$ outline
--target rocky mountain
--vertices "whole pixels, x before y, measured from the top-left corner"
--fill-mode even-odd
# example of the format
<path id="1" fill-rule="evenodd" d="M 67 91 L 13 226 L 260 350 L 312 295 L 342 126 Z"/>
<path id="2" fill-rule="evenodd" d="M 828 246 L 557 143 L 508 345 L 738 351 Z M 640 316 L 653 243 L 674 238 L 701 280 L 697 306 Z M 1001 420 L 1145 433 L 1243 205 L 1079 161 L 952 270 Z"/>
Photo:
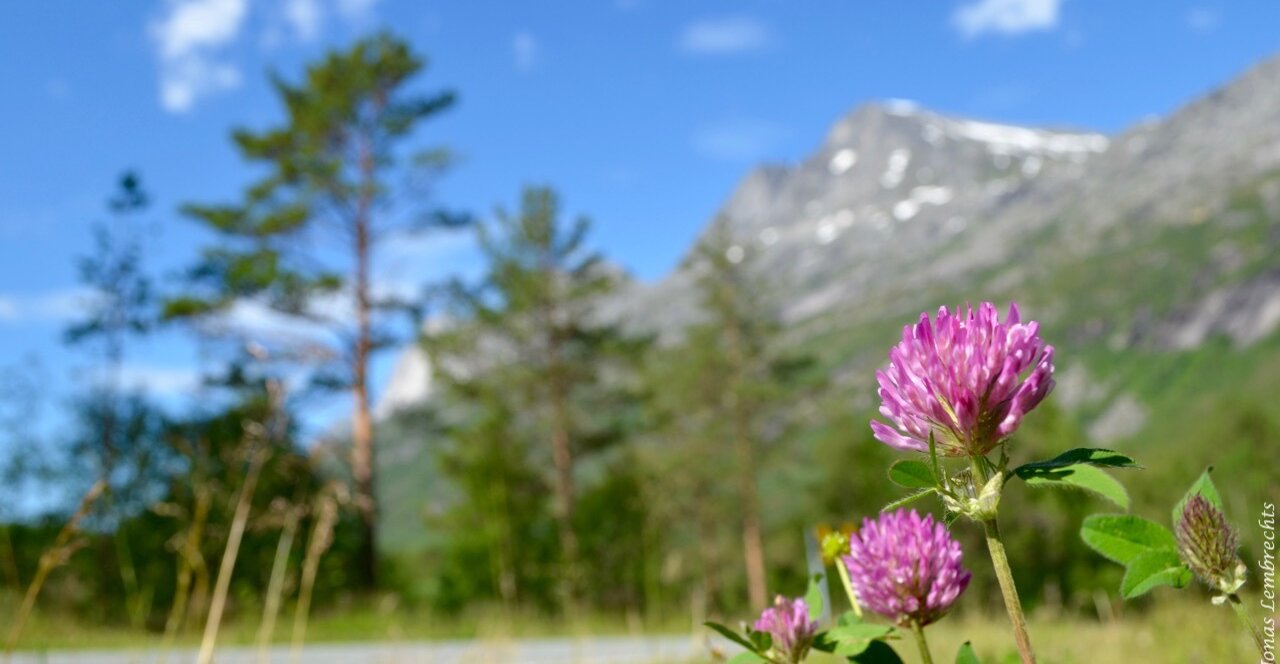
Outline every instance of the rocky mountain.
<path id="1" fill-rule="evenodd" d="M 899 101 L 863 105 L 837 121 L 811 155 L 796 164 L 760 166 L 748 173 L 711 222 L 725 223 L 736 241 L 729 256 L 751 259 L 796 344 L 824 361 L 858 408 L 871 406 L 874 370 L 904 323 L 942 303 L 1017 300 L 1059 347 L 1059 397 L 1097 444 L 1150 434 L 1154 415 L 1177 411 L 1217 390 L 1280 388 L 1280 158 L 1280 61 L 1277 56 L 1175 112 L 1111 136 L 1066 129 L 1013 126 L 951 116 Z M 697 316 L 697 296 L 688 259 L 656 284 L 630 283 L 603 313 L 669 337 Z M 420 401 L 430 393 L 425 361 L 414 349 L 405 353 L 383 400 L 382 412 Z"/>
<path id="2" fill-rule="evenodd" d="M 764 165 L 749 172 L 718 213 L 741 244 L 730 250 L 755 253 L 753 263 L 768 279 L 783 318 L 798 325 L 857 311 L 898 318 L 937 294 L 968 300 L 1003 295 L 1035 300 L 1048 323 L 1058 321 L 1077 309 L 1063 301 L 1091 295 L 1113 299 L 1106 283 L 1096 292 L 1043 292 L 1054 271 L 1134 249 L 1150 274 L 1167 274 L 1169 286 L 1198 273 L 1172 307 L 1143 306 L 1134 320 L 1094 322 L 1072 331 L 1088 337 L 1114 333 L 1113 346 L 1139 342 L 1169 349 L 1193 348 L 1219 332 L 1244 345 L 1263 339 L 1280 324 L 1280 262 L 1271 245 L 1248 246 L 1239 240 L 1243 228 L 1263 224 L 1274 241 L 1280 183 L 1274 176 L 1280 168 L 1280 58 L 1274 58 L 1163 119 L 1150 119 L 1118 135 L 1006 125 L 944 115 L 904 101 L 866 104 L 839 120 L 811 155 L 795 165 Z M 696 299 L 687 263 L 655 284 L 634 283 L 608 307 L 608 314 L 671 333 L 696 316 Z M 384 396 L 382 411 L 419 401 L 428 394 L 424 359 L 413 349 L 405 353 Z M 1189 262 L 1174 262 L 1158 241 L 1145 256 L 1139 249 L 1160 234 L 1200 226 L 1213 242 Z M 1255 196 L 1265 218 L 1253 219 L 1237 208 L 1242 196 Z M 1131 294 L 1140 300 L 1148 294 L 1132 288 Z M 1273 269 L 1257 269 L 1261 258 Z"/>

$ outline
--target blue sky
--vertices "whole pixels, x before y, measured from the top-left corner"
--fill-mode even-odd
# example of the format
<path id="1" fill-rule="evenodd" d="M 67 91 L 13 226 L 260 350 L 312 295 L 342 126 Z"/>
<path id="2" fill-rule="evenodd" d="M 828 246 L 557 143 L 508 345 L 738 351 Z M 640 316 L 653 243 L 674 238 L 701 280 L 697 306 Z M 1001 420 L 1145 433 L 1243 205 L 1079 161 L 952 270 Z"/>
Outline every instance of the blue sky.
<path id="1" fill-rule="evenodd" d="M 585 0 L 544 2 L 365 0 L 187 0 L 121 2 L 17 0 L 0 8 L 0 77 L 6 90 L 0 120 L 0 368 L 38 360 L 37 374 L 48 393 L 43 420 L 58 426 L 57 405 L 74 384 L 84 358 L 60 346 L 60 330 L 77 305 L 74 257 L 89 248 L 88 222 L 99 218 L 116 176 L 125 168 L 139 169 L 156 199 L 146 231 L 153 271 L 165 278 L 190 261 L 201 236 L 173 210 L 184 201 L 228 201 L 250 177 L 226 140 L 232 126 L 262 127 L 280 117 L 263 75 L 270 68 L 293 77 L 309 59 L 372 29 L 391 26 L 431 60 L 421 88 L 454 87 L 461 97 L 457 108 L 416 137 L 422 145 L 445 144 L 463 159 L 437 190 L 442 203 L 483 213 L 514 198 L 524 183 L 549 183 L 561 190 L 570 209 L 595 218 L 597 246 L 645 280 L 668 271 L 743 173 L 759 160 L 797 160 L 819 143 L 829 126 L 852 107 L 873 99 L 906 98 L 941 111 L 1005 122 L 1072 126 L 1114 132 L 1153 114 L 1165 114 L 1280 49 L 1280 3 L 1269 1 L 954 0 L 950 2 Z M 130 349 L 130 374 L 157 393 L 179 392 L 194 379 L 197 356 L 187 336 L 166 333 Z M 381 265 L 385 278 L 405 280 L 476 268 L 462 241 L 446 240 L 403 247 Z M 323 417 L 341 416 L 340 403 Z"/>

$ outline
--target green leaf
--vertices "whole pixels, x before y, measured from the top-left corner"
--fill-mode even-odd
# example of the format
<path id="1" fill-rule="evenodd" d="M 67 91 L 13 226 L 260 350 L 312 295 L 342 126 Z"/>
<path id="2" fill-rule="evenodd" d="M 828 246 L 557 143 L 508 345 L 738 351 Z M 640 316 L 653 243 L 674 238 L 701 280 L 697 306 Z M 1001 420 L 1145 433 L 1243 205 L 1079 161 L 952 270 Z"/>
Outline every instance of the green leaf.
<path id="1" fill-rule="evenodd" d="M 896 484 L 905 488 L 918 489 L 935 488 L 938 483 L 937 479 L 929 465 L 922 461 L 914 460 L 900 460 L 893 464 L 888 472 L 889 479 Z"/>
<path id="2" fill-rule="evenodd" d="M 1080 489 L 1093 493 L 1104 498 L 1125 510 L 1130 507 L 1130 499 L 1122 484 L 1103 471 L 1090 465 L 1076 464 L 1057 468 L 1039 468 L 1023 466 L 1015 469 L 1014 473 L 1031 487 L 1046 487 Z"/>
<path id="3" fill-rule="evenodd" d="M 1154 550 L 1162 550 L 1176 552 L 1176 542 L 1172 533 L 1162 525 L 1143 518 L 1131 515 L 1098 514 L 1089 516 L 1084 520 L 1081 530 L 1081 537 L 1084 542 L 1098 553 L 1115 562 L 1126 565 L 1143 553 Z"/>
<path id="4" fill-rule="evenodd" d="M 863 618 L 859 616 L 851 610 L 847 610 L 838 616 L 837 615 L 835 622 L 836 625 L 860 624 L 865 622 Z"/>
<path id="5" fill-rule="evenodd" d="M 860 664 L 903 664 L 902 660 L 893 649 L 893 648 L 883 641 L 877 640 L 870 642 L 869 646 L 861 653 L 848 657 L 848 661 Z"/>
<path id="6" fill-rule="evenodd" d="M 1191 572 L 1181 560 L 1176 551 L 1165 549 L 1152 549 L 1138 555 L 1129 562 L 1121 584 L 1121 594 L 1126 599 L 1131 599 L 1139 596 L 1158 586 L 1185 587 L 1191 580 Z"/>
<path id="7" fill-rule="evenodd" d="M 704 622 L 705 626 L 712 629 L 729 640 L 753 652 L 756 650 L 756 646 L 735 631 L 724 625 L 714 622 Z"/>
<path id="8" fill-rule="evenodd" d="M 748 628 L 747 635 L 753 647 L 753 650 L 760 653 L 764 653 L 770 650 L 772 646 L 772 636 L 769 632 L 758 631 Z"/>
<path id="9" fill-rule="evenodd" d="M 825 575 L 820 573 L 813 575 L 810 579 L 809 584 L 804 599 L 808 609 L 810 618 L 817 621 L 822 615 L 824 611 L 824 605 L 822 589 L 820 583 Z"/>
<path id="10" fill-rule="evenodd" d="M 1175 507 L 1173 513 L 1173 523 L 1177 523 L 1181 520 L 1182 514 L 1188 501 L 1195 495 L 1200 495 L 1219 510 L 1225 512 L 1220 495 L 1210 476 L 1213 467 L 1209 465 Z"/>
<path id="11" fill-rule="evenodd" d="M 728 660 L 728 664 L 756 664 L 763 663 L 768 664 L 769 660 L 754 652 L 742 652 Z"/>
<path id="12" fill-rule="evenodd" d="M 835 645 L 831 651 L 838 655 L 847 657 L 861 653 L 876 639 L 884 638 L 894 630 L 891 626 L 860 622 L 838 626 L 825 632 L 825 641 Z"/>
<path id="13" fill-rule="evenodd" d="M 881 510 L 882 512 L 892 510 L 915 501 L 936 492 L 936 489 L 931 488 L 921 490 L 907 495 L 884 506 Z"/>
<path id="14" fill-rule="evenodd" d="M 966 642 L 960 647 L 955 660 L 956 664 L 982 664 L 974 651 L 970 643 Z"/>
<path id="15" fill-rule="evenodd" d="M 1019 467 L 1014 472 L 1027 468 L 1049 469 L 1066 467 L 1078 464 L 1120 468 L 1142 468 L 1132 458 L 1115 451 L 1099 448 L 1075 448 L 1059 455 L 1049 460 L 1030 463 Z"/>

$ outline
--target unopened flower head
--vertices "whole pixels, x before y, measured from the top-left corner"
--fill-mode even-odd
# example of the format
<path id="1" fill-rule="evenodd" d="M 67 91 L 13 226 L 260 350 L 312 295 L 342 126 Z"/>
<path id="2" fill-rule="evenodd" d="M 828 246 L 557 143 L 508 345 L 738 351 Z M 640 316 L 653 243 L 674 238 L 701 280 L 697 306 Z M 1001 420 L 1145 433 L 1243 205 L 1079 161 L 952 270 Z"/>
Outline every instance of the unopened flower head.
<path id="1" fill-rule="evenodd" d="M 971 574 L 962 565 L 962 551 L 943 524 L 935 522 L 930 514 L 922 517 L 916 512 L 901 509 L 895 512 L 881 514 L 876 520 L 866 519 L 861 529 L 850 538 L 850 554 L 843 559 L 859 598 L 865 606 L 900 625 L 928 625 L 940 619 L 950 608 L 970 582 Z"/>
<path id="2" fill-rule="evenodd" d="M 803 599 L 790 600 L 778 595 L 772 607 L 765 609 L 761 616 L 753 625 L 756 631 L 769 633 L 772 638 L 772 651 L 789 664 L 796 664 L 803 661 L 809 650 L 817 630 L 817 622 L 810 617 L 808 606 Z"/>
<path id="3" fill-rule="evenodd" d="M 1237 553 L 1239 541 L 1237 532 L 1227 521 L 1222 511 L 1200 494 L 1191 497 L 1185 505 L 1180 519 L 1175 525 L 1175 533 L 1180 556 L 1197 577 L 1224 596 L 1236 593 L 1244 585 L 1246 568 Z"/>
<path id="4" fill-rule="evenodd" d="M 820 551 L 824 564 L 833 564 L 849 553 L 849 534 L 841 530 L 833 530 L 822 528 L 819 533 Z"/>
<path id="5" fill-rule="evenodd" d="M 984 301 L 976 310 L 969 308 L 952 313 L 943 306 L 932 323 L 925 312 L 916 324 L 905 326 L 901 342 L 890 351 L 890 365 L 877 373 L 881 402 L 880 412 L 893 426 L 874 420 L 870 423 L 876 438 L 895 448 L 928 452 L 930 434 L 934 437 L 938 453 L 945 456 L 983 456 L 1018 428 L 1024 415 L 1040 403 L 1053 387 L 1053 347 L 1045 344 L 1038 335 L 1038 322 L 1021 323 L 1018 307 L 1012 303 L 1002 323 L 993 304 Z"/>

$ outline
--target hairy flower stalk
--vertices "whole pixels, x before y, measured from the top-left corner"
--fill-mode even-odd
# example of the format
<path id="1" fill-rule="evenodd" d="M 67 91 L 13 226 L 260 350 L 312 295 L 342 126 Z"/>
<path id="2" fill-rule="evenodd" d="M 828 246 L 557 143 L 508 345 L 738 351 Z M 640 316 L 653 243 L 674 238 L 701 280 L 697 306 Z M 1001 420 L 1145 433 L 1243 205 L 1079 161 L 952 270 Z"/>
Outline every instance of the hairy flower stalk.
<path id="1" fill-rule="evenodd" d="M 768 633 L 772 638 L 771 653 L 779 664 L 798 664 L 805 659 L 811 646 L 818 627 L 817 622 L 810 617 L 808 606 L 803 599 L 790 600 L 780 595 L 776 598 L 773 606 L 764 610 L 761 616 L 753 626 L 756 631 Z"/>
<path id="2" fill-rule="evenodd" d="M 972 575 L 962 565 L 962 551 L 943 524 L 935 522 L 931 515 L 922 516 L 913 510 L 900 510 L 882 514 L 874 520 L 867 519 L 860 530 L 849 538 L 849 552 L 843 561 L 853 585 L 867 608 L 914 632 L 924 663 L 933 662 L 922 629 L 943 617 L 969 584 Z"/>
<path id="3" fill-rule="evenodd" d="M 890 364 L 877 373 L 881 402 L 880 412 L 891 424 L 873 420 L 870 425 L 876 438 L 893 448 L 970 459 L 974 509 L 964 512 L 982 525 L 1023 664 L 1035 663 L 1024 615 L 1000 536 L 996 514 L 1004 462 L 989 475 L 986 455 L 1002 443 L 1018 429 L 1024 416 L 1038 405 L 1053 388 L 1054 348 L 1040 340 L 1038 322 L 1022 323 L 1018 307 L 1012 302 L 1002 323 L 994 305 L 986 301 L 976 308 L 957 309 L 955 313 L 942 306 L 933 321 L 924 312 L 916 324 L 904 327 L 902 339 L 890 352 Z M 982 500 L 988 486 L 993 494 Z M 987 504 L 991 509 L 976 509 Z"/>

